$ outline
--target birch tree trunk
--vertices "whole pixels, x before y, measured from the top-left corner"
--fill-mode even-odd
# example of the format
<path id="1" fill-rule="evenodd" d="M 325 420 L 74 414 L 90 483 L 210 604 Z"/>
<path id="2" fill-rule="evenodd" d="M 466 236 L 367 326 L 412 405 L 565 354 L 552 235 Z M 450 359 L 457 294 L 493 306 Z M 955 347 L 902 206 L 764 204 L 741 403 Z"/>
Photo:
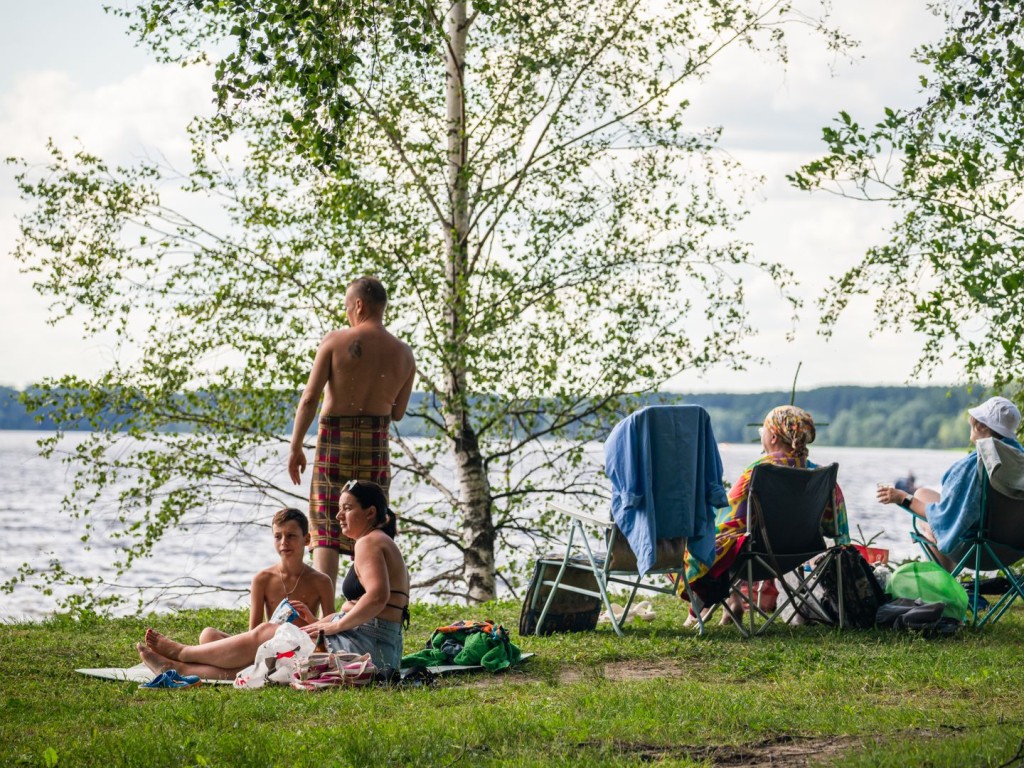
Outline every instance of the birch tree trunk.
<path id="1" fill-rule="evenodd" d="M 447 72 L 446 103 L 447 107 L 448 187 L 450 225 L 446 227 L 447 287 L 445 324 L 448 367 L 445 384 L 447 428 L 452 438 L 459 503 L 463 519 L 462 541 L 467 597 L 470 603 L 484 602 L 496 596 L 495 563 L 495 531 L 491 513 L 490 490 L 478 439 L 470 419 L 466 371 L 466 304 L 469 280 L 468 246 L 469 236 L 468 194 L 466 112 L 464 81 L 468 26 L 466 2 L 456 2 L 451 8 L 448 18 Z"/>

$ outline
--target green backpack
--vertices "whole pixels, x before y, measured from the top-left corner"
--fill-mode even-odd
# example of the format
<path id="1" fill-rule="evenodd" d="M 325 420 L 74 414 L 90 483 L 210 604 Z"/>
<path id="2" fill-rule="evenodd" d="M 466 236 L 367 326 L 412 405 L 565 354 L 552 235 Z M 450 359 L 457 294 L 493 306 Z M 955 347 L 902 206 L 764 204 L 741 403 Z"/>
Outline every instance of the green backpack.
<path id="1" fill-rule="evenodd" d="M 916 561 L 902 564 L 894 570 L 885 591 L 893 598 L 919 599 L 925 603 L 942 602 L 945 607 L 942 616 L 964 622 L 968 605 L 968 597 L 966 592 L 953 576 L 936 563 L 928 561 Z"/>

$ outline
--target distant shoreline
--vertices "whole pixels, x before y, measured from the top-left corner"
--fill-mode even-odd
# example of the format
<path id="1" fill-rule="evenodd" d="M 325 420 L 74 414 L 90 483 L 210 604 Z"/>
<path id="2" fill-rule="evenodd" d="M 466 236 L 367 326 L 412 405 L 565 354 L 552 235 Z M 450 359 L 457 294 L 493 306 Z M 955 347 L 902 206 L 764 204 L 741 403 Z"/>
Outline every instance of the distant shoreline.
<path id="1" fill-rule="evenodd" d="M 825 387 L 796 392 L 796 404 L 811 412 L 819 426 L 818 444 L 842 447 L 883 447 L 937 449 L 959 449 L 967 446 L 966 409 L 991 394 L 980 387 L 922 387 L 890 386 L 870 387 L 849 385 Z M 790 402 L 790 392 L 768 391 L 748 394 L 724 393 L 656 393 L 636 398 L 636 407 L 653 404 L 689 403 L 703 406 L 710 414 L 716 437 L 721 443 L 745 443 L 757 438 L 752 423 L 757 424 L 772 407 Z M 53 431 L 55 427 L 47 412 L 28 414 L 18 398 L 22 392 L 0 386 L 0 430 Z M 430 395 L 414 392 L 406 418 L 400 423 L 401 433 L 409 437 L 431 436 L 431 426 L 421 415 L 430 407 Z M 287 435 L 291 429 L 290 421 L 298 393 L 282 392 L 279 409 L 280 432 Z M 117 431 L 119 416 L 112 414 L 99 418 L 99 429 Z M 88 426 L 65 425 L 65 431 L 94 431 Z M 189 432 L 184 423 L 181 429 L 167 428 L 165 432 Z"/>

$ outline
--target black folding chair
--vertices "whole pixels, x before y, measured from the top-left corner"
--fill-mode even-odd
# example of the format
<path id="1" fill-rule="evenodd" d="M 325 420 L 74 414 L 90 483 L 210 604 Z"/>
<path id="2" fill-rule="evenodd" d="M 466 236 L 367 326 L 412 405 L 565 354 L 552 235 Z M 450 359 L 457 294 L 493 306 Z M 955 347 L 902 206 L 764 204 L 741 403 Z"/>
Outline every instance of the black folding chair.
<path id="1" fill-rule="evenodd" d="M 838 585 L 840 628 L 843 620 L 842 578 L 834 548 L 827 544 L 821 531 L 822 518 L 827 509 L 835 507 L 835 494 L 838 464 L 812 469 L 801 469 L 762 463 L 754 468 L 750 481 L 748 502 L 747 537 L 728 574 L 730 594 L 739 596 L 748 613 L 750 629 L 744 628 L 742 618 L 737 616 L 725 600 L 723 607 L 745 637 L 760 634 L 787 610 L 792 610 L 786 621 L 792 622 L 798 614 L 806 619 L 831 622 L 812 593 L 829 566 L 834 568 Z M 754 594 L 754 583 L 769 579 L 777 580 L 785 596 L 771 614 L 760 608 Z M 809 572 L 805 572 L 805 564 L 822 554 Z M 759 627 L 755 621 L 759 618 L 764 621 Z"/>

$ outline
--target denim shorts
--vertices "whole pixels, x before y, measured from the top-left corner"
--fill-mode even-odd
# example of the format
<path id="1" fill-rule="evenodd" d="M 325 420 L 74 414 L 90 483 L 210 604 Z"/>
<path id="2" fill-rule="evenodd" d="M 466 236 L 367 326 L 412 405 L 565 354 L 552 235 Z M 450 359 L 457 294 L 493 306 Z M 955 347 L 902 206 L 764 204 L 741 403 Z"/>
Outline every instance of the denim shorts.
<path id="1" fill-rule="evenodd" d="M 402 628 L 401 623 L 374 618 L 352 629 L 325 636 L 325 640 L 329 650 L 335 652 L 348 652 L 360 654 L 369 654 L 374 664 L 380 669 L 389 668 L 399 670 L 402 652 Z M 345 613 L 339 611 L 334 620 L 339 621 Z"/>

